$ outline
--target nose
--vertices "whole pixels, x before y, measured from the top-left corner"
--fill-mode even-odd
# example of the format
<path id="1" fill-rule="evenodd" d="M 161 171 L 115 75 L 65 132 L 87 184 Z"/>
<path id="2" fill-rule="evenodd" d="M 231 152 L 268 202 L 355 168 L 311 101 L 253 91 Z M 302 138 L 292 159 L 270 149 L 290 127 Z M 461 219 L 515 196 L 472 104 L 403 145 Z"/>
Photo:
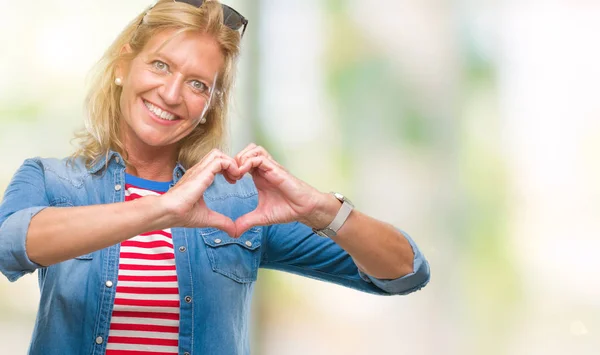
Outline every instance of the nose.
<path id="1" fill-rule="evenodd" d="M 183 99 L 182 96 L 182 90 L 183 80 L 180 76 L 176 75 L 171 75 L 166 77 L 164 82 L 158 91 L 159 95 L 162 99 L 167 105 L 176 105 L 181 103 Z"/>

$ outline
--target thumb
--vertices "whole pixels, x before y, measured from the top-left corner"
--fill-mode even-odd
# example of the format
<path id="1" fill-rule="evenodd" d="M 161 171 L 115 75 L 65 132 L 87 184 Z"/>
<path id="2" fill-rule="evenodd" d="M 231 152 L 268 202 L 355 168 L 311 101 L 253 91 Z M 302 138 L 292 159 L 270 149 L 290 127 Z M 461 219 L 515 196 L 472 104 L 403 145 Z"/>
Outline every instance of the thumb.
<path id="1" fill-rule="evenodd" d="M 215 211 L 209 210 L 206 217 L 207 221 L 206 226 L 216 228 L 226 232 L 230 236 L 235 237 L 236 229 L 236 224 L 228 217 Z"/>
<path id="2" fill-rule="evenodd" d="M 249 229 L 255 226 L 268 224 L 265 217 L 263 214 L 255 210 L 239 217 L 235 222 L 236 232 L 236 238 L 238 238 L 245 232 Z"/>

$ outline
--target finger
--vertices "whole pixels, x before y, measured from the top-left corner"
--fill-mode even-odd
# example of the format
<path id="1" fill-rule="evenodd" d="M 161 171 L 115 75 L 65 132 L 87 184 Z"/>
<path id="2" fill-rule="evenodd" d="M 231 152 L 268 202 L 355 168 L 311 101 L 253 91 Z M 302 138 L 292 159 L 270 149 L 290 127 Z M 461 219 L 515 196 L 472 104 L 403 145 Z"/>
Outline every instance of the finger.
<path id="1" fill-rule="evenodd" d="M 247 151 L 237 159 L 238 163 L 241 165 L 248 159 L 254 157 L 264 156 L 270 160 L 273 160 L 271 155 L 267 152 L 265 148 L 261 146 L 255 146 L 254 148 L 250 149 Z"/>
<path id="2" fill-rule="evenodd" d="M 230 178 L 228 174 L 223 174 L 223 176 L 228 183 L 231 184 L 236 184 L 238 180 L 239 179 L 234 179 Z"/>
<path id="3" fill-rule="evenodd" d="M 204 168 L 210 164 L 212 159 L 213 161 L 219 159 L 226 160 L 230 162 L 228 166 L 221 171 L 216 173 L 222 173 L 225 178 L 229 183 L 234 184 L 238 180 L 242 178 L 244 174 L 240 174 L 238 164 L 236 160 L 217 149 L 214 149 L 211 154 L 207 156 Z"/>
<path id="4" fill-rule="evenodd" d="M 218 161 L 222 169 L 217 171 L 212 170 L 213 174 L 222 173 L 226 180 L 230 183 L 234 183 L 243 177 L 243 174 L 240 174 L 238 164 L 234 159 L 229 156 L 218 150 L 214 150 L 210 155 L 208 155 L 204 166 L 200 166 L 201 170 L 206 170 L 210 166 L 220 166 L 218 165 L 212 165 L 214 161 Z M 229 162 L 228 164 L 222 164 L 223 160 Z"/>
<path id="5" fill-rule="evenodd" d="M 216 148 L 214 148 L 201 159 L 193 168 L 200 170 L 204 170 L 205 167 L 218 157 L 222 156 L 225 154 L 223 152 Z"/>
<path id="6" fill-rule="evenodd" d="M 210 163 L 214 160 L 219 156 L 224 155 L 220 150 L 215 148 L 208 153 L 198 162 L 195 165 L 188 169 L 184 175 L 179 181 L 177 185 L 181 185 L 185 183 L 185 182 L 189 180 L 193 180 L 197 179 L 197 176 L 202 173 Z"/>
<path id="7" fill-rule="evenodd" d="M 214 175 L 221 173 L 231 179 L 236 179 L 242 175 L 238 166 L 237 162 L 230 157 L 223 156 L 217 158 L 207 167 L 206 171 Z"/>
<path id="8" fill-rule="evenodd" d="M 228 182 L 233 184 L 242 177 L 244 174 L 240 172 L 238 165 L 232 158 L 217 152 L 215 152 L 205 158 L 212 159 L 205 166 L 199 166 L 193 171 L 186 173 L 176 186 L 177 189 L 183 189 L 179 192 L 193 196 L 200 196 L 213 182 L 216 174 L 221 173 Z"/>
<path id="9" fill-rule="evenodd" d="M 236 164 L 231 158 L 227 157 L 217 157 L 204 169 L 199 173 L 197 178 L 196 183 L 200 185 L 203 191 L 210 186 L 213 182 L 215 177 L 217 173 L 226 172 L 224 176 L 228 174 L 230 179 L 232 175 L 233 176 L 239 176 L 239 169 Z"/>
<path id="10" fill-rule="evenodd" d="M 260 146 L 256 146 L 256 147 L 248 151 L 241 157 L 237 160 L 239 165 L 242 165 L 248 158 L 263 156 L 272 162 L 275 166 L 279 167 L 282 171 L 287 171 L 284 167 L 275 160 L 267 151 L 264 147 Z"/>
<path id="11" fill-rule="evenodd" d="M 272 161 L 263 156 L 259 156 L 257 157 L 249 158 L 244 164 L 240 166 L 240 172 L 244 173 L 248 172 L 252 170 L 260 170 L 265 177 L 270 176 L 284 178 L 283 174 L 285 171 L 278 166 Z"/>
<path id="12" fill-rule="evenodd" d="M 263 154 L 265 155 L 269 155 L 263 147 L 258 145 L 253 144 L 250 146 L 242 152 L 240 152 L 236 158 L 237 161 L 241 164 L 249 157 L 258 156 Z"/>
<path id="13" fill-rule="evenodd" d="M 236 237 L 236 226 L 234 222 L 228 217 L 212 210 L 208 209 L 206 226 L 216 228 L 226 232 L 230 237 Z"/>
<path id="14" fill-rule="evenodd" d="M 238 159 L 244 154 L 248 151 L 252 149 L 257 146 L 255 143 L 251 143 L 248 145 L 243 149 L 234 157 L 236 161 L 240 161 Z"/>
<path id="15" fill-rule="evenodd" d="M 236 228 L 236 233 L 235 237 L 238 238 L 244 233 L 251 228 L 255 226 L 263 225 L 267 225 L 268 221 L 264 215 L 264 213 L 260 213 L 256 210 L 244 215 L 239 217 L 234 223 Z"/>
<path id="16" fill-rule="evenodd" d="M 219 157 L 219 158 L 229 162 L 229 164 L 226 169 L 222 170 L 221 173 L 223 174 L 227 181 L 233 183 L 243 177 L 243 175 L 240 171 L 237 161 L 231 157 L 226 155 L 223 155 Z"/>

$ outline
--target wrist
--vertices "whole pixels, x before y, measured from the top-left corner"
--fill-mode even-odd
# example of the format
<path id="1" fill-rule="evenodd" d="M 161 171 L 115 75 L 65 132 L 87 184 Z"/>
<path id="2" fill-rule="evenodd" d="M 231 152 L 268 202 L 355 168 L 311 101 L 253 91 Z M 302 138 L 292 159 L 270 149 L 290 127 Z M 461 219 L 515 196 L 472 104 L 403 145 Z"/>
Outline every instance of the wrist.
<path id="1" fill-rule="evenodd" d="M 139 200 L 144 203 L 145 203 L 151 217 L 152 230 L 160 230 L 173 227 L 179 225 L 177 221 L 176 214 L 173 208 L 170 208 L 167 199 L 163 198 L 164 195 L 159 196 L 147 196 Z"/>
<path id="2" fill-rule="evenodd" d="M 320 230 L 328 226 L 334 219 L 340 209 L 342 204 L 335 196 L 330 193 L 320 193 L 319 201 L 314 209 L 310 215 L 308 216 L 301 222 L 314 229 Z"/>

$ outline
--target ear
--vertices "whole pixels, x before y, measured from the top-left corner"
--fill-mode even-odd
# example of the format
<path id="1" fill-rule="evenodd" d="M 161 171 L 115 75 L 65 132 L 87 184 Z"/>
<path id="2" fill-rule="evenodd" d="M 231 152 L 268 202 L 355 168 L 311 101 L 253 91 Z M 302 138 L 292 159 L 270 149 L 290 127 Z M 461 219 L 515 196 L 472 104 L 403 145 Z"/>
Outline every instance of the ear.
<path id="1" fill-rule="evenodd" d="M 124 78 L 126 75 L 128 71 L 129 67 L 129 61 L 123 58 L 117 62 L 115 69 L 115 76 L 117 77 Z M 123 57 L 133 52 L 133 51 L 129 43 L 127 43 L 121 48 L 120 52 L 120 56 Z"/>

